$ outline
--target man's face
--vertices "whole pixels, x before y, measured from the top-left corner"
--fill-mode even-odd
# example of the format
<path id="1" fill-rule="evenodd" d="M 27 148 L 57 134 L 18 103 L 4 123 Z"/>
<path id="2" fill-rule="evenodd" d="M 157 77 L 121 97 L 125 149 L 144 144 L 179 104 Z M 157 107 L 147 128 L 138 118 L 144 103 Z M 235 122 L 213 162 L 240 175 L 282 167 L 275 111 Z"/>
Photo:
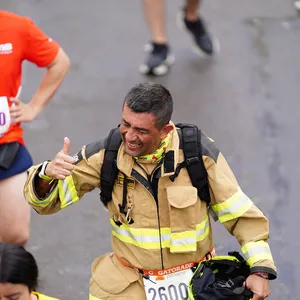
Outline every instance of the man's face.
<path id="1" fill-rule="evenodd" d="M 124 142 L 125 148 L 126 153 L 132 156 L 140 156 L 153 153 L 157 148 L 161 140 L 165 138 L 169 132 L 174 128 L 169 124 L 161 129 L 156 128 L 156 117 L 151 113 L 136 113 L 131 110 L 125 103 L 123 108 L 122 115 L 122 119 L 120 127 L 120 131 Z"/>

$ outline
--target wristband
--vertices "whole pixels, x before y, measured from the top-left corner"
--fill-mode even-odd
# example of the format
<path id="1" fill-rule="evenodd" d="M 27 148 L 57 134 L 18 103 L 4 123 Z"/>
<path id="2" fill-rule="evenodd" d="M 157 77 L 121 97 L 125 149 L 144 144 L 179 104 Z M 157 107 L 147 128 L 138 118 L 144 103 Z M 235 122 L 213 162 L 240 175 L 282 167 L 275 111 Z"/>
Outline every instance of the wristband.
<path id="1" fill-rule="evenodd" d="M 269 275 L 266 273 L 260 272 L 257 272 L 253 273 L 253 274 L 265 279 L 269 279 Z"/>
<path id="2" fill-rule="evenodd" d="M 54 179 L 50 177 L 45 174 L 45 171 L 47 166 L 49 162 L 50 161 L 45 161 L 42 166 L 42 168 L 38 175 L 40 178 L 48 181 L 52 181 L 50 180 Z"/>

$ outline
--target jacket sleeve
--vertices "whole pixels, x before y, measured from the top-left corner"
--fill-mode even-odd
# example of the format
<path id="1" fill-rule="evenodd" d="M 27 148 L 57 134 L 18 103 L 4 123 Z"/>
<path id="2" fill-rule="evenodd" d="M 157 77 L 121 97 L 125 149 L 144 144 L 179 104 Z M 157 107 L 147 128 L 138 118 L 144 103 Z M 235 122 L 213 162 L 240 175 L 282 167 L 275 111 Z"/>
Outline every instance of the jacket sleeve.
<path id="1" fill-rule="evenodd" d="M 254 204 L 239 186 L 237 181 L 233 173 L 227 163 L 224 157 L 207 137 L 203 147 L 204 164 L 207 170 L 210 190 L 212 209 L 217 216 L 219 220 L 231 234 L 235 236 L 241 247 L 243 253 L 251 269 L 251 273 L 258 272 L 265 272 L 269 274 L 269 279 L 276 279 L 277 273 L 268 243 L 269 233 L 269 225 L 268 220 L 264 215 L 261 210 L 257 208 Z"/>
<path id="2" fill-rule="evenodd" d="M 39 214 L 52 214 L 75 203 L 82 198 L 84 194 L 100 186 L 100 170 L 103 162 L 104 152 L 106 150 L 99 150 L 99 144 L 95 143 L 83 147 L 74 157 L 76 165 L 70 176 L 69 176 L 64 180 L 55 180 L 52 184 L 52 188 L 48 194 L 44 198 L 40 198 L 36 192 L 37 188 L 35 182 L 42 164 L 31 167 L 28 171 L 28 177 L 24 187 L 24 194 L 27 201 Z"/>

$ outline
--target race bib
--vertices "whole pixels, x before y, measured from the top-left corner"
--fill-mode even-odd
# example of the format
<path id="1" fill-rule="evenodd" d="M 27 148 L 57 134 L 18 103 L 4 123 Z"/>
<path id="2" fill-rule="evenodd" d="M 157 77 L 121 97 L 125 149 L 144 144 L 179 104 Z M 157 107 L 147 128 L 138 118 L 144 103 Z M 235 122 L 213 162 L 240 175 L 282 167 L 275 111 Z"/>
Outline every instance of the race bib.
<path id="1" fill-rule="evenodd" d="M 161 276 L 153 275 L 149 276 L 149 280 L 144 278 L 144 284 L 147 300 L 188 300 L 188 283 L 191 279 L 193 275 L 193 271 L 189 268 L 181 271 L 170 272 L 166 275 Z M 159 272 L 165 272 L 169 270 L 163 270 Z"/>
<path id="2" fill-rule="evenodd" d="M 9 108 L 8 101 L 7 97 L 2 97 L 4 96 L 0 97 L 0 136 L 7 132 L 10 126 L 11 120 Z"/>

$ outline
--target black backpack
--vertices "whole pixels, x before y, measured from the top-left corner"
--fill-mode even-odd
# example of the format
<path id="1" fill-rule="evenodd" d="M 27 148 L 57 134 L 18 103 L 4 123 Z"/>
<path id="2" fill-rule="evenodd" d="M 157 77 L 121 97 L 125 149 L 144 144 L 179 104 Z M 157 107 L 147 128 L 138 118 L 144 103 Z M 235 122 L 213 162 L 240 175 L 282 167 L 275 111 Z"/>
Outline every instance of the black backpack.
<path id="1" fill-rule="evenodd" d="M 201 138 L 202 134 L 196 125 L 180 123 L 175 125 L 178 129 L 178 133 L 180 138 L 180 143 L 184 153 L 185 160 L 177 166 L 174 175 L 170 176 L 170 180 L 174 181 L 179 174 L 182 168 L 187 168 L 187 170 L 193 185 L 197 189 L 199 198 L 207 203 L 207 206 L 210 207 L 210 198 L 208 181 L 207 176 L 207 172 L 204 165 L 202 157 L 202 153 Z M 119 129 L 118 127 L 111 130 L 105 141 L 105 150 L 104 159 L 101 171 L 100 198 L 103 204 L 107 206 L 108 202 L 112 200 L 112 192 L 118 174 L 117 163 L 117 154 L 122 141 Z M 123 187 L 123 203 L 120 207 L 120 212 L 126 214 L 124 200 L 125 202 L 127 191 L 126 185 L 126 180 L 124 180 Z"/>

